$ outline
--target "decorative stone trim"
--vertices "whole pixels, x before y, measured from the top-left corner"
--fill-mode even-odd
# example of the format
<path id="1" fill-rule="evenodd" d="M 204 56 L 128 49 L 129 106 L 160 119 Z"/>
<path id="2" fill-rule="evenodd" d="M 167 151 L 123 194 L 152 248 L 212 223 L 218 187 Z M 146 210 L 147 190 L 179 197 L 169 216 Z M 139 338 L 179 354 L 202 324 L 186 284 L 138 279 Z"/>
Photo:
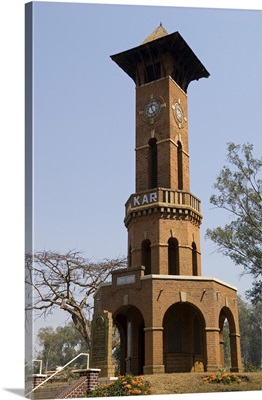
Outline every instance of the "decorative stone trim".
<path id="1" fill-rule="evenodd" d="M 207 332 L 220 332 L 220 329 L 216 327 L 206 327 L 205 330 Z"/>
<path id="2" fill-rule="evenodd" d="M 140 278 L 142 280 L 150 279 L 153 280 L 177 280 L 206 282 L 213 282 L 224 286 L 234 290 L 237 291 L 237 288 L 227 283 L 213 277 L 201 276 L 195 276 L 175 275 L 170 275 L 152 274 L 150 275 L 145 275 Z"/>
<path id="3" fill-rule="evenodd" d="M 162 327 L 148 327 L 143 329 L 145 330 L 143 331 L 162 331 L 165 329 Z"/>
<path id="4" fill-rule="evenodd" d="M 179 294 L 180 298 L 180 302 L 186 302 L 186 299 L 187 295 L 185 291 L 180 291 Z"/>
<path id="5" fill-rule="evenodd" d="M 238 333 L 231 333 L 230 332 L 229 337 L 239 337 L 242 336 Z"/>

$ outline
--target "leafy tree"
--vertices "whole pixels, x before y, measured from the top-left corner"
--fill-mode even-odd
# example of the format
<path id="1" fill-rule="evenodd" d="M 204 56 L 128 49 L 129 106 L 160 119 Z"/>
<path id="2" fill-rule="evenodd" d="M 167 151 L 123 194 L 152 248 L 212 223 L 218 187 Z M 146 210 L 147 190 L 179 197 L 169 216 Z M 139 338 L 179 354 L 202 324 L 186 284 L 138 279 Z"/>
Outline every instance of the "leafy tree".
<path id="1" fill-rule="evenodd" d="M 32 297 L 25 308 L 29 313 L 33 310 L 39 316 L 46 316 L 51 313 L 56 309 L 59 309 L 70 315 L 75 327 L 80 333 L 90 348 L 90 326 L 89 322 L 92 311 L 92 297 L 99 285 L 108 280 L 114 270 L 125 267 L 126 265 L 126 259 L 120 258 L 98 262 L 93 262 L 81 256 L 81 252 L 71 251 L 63 254 L 56 252 L 48 251 L 44 251 L 33 254 L 26 253 L 26 286 L 32 288 L 32 294 L 27 294 Z"/>
<path id="2" fill-rule="evenodd" d="M 43 365 L 45 370 L 54 370 L 58 366 L 63 366 L 68 362 L 81 353 L 85 353 L 89 352 L 89 349 L 81 334 L 77 331 L 72 322 L 62 327 L 58 327 L 55 329 L 52 327 L 48 327 L 39 329 L 37 337 L 40 347 L 41 345 L 42 350 L 37 354 L 37 358 L 43 360 Z"/>
<path id="3" fill-rule="evenodd" d="M 211 196 L 210 201 L 215 207 L 222 209 L 227 210 L 234 219 L 223 227 L 218 227 L 214 229 L 207 229 L 206 237 L 212 240 L 217 246 L 218 251 L 225 255 L 230 257 L 236 265 L 241 265 L 244 269 L 243 274 L 249 274 L 253 276 L 254 280 L 252 285 L 252 289 L 246 292 L 247 297 L 255 304 L 260 301 L 262 285 L 261 277 L 262 267 L 262 238 L 262 182 L 259 176 L 262 164 L 262 159 L 255 159 L 252 154 L 253 149 L 253 145 L 247 143 L 242 146 L 229 143 L 228 148 L 227 160 L 230 165 L 225 167 L 224 165 L 213 187 L 218 190 L 219 194 Z"/>
<path id="4" fill-rule="evenodd" d="M 248 371 L 256 370 L 260 369 L 262 358 L 262 308 L 261 303 L 254 305 L 244 301 L 239 295 L 238 298 L 238 306 L 239 322 L 241 339 L 240 343 L 241 347 L 241 352 L 244 369 Z M 224 363 L 226 368 L 229 368 L 231 364 L 230 345 L 230 334 L 228 322 L 226 318 L 223 329 L 224 351 Z"/>
<path id="5" fill-rule="evenodd" d="M 251 366 L 253 368 L 260 369 L 261 365 L 262 357 L 262 307 L 261 303 L 254 304 L 250 304 L 246 302 L 239 296 L 238 297 L 239 323 L 240 327 L 241 341 L 241 352 L 244 366 L 246 370 L 250 370 Z"/>

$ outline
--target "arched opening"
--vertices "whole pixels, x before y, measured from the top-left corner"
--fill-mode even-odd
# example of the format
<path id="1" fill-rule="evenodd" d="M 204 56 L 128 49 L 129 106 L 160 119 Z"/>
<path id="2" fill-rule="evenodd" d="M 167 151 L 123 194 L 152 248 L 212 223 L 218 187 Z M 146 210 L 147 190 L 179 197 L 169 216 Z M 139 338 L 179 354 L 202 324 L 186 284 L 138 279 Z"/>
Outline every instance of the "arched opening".
<path id="1" fill-rule="evenodd" d="M 220 366 L 226 368 L 231 370 L 229 371 L 239 371 L 240 366 L 239 365 L 239 359 L 237 342 L 239 334 L 236 331 L 236 327 L 233 315 L 231 311 L 228 307 L 223 307 L 220 313 L 219 318 L 219 328 L 220 332 L 219 336 L 220 350 Z"/>
<path id="2" fill-rule="evenodd" d="M 227 318 L 225 318 L 223 324 L 220 337 L 221 355 L 221 365 L 228 370 L 231 368 L 231 362 L 230 345 L 229 326 L 229 324 Z"/>
<path id="3" fill-rule="evenodd" d="M 120 332 L 119 328 L 117 324 L 114 324 L 113 326 L 112 339 L 112 361 L 114 366 L 115 372 L 115 376 L 119 376 L 120 374 L 120 366 L 121 352 L 120 337 Z"/>
<path id="4" fill-rule="evenodd" d="M 145 268 L 145 275 L 150 275 L 151 273 L 151 242 L 147 239 L 142 242 L 141 251 L 141 263 Z"/>
<path id="5" fill-rule="evenodd" d="M 197 276 L 198 275 L 197 260 L 197 250 L 196 245 L 193 241 L 192 246 L 192 274 L 193 276 Z"/>
<path id="6" fill-rule="evenodd" d="M 164 356 L 165 372 L 203 372 L 206 368 L 206 347 L 205 324 L 202 313 L 195 307 L 188 303 L 175 303 L 166 312 L 163 321 L 163 350 Z"/>
<path id="7" fill-rule="evenodd" d="M 168 241 L 168 271 L 169 275 L 179 275 L 179 250 L 178 243 L 177 239 L 173 238 L 170 238 Z"/>
<path id="8" fill-rule="evenodd" d="M 177 144 L 177 162 L 178 180 L 178 190 L 183 190 L 183 156 L 182 145 L 180 141 L 178 141 Z"/>
<path id="9" fill-rule="evenodd" d="M 144 320 L 140 311 L 135 306 L 126 306 L 118 310 L 113 317 L 114 322 L 118 329 L 120 334 L 119 355 L 119 368 L 120 374 L 130 373 L 134 375 L 138 375 L 143 373 L 143 369 L 145 357 L 144 328 Z"/>
<path id="10" fill-rule="evenodd" d="M 128 250 L 128 267 L 131 267 L 132 265 L 132 250 L 131 245 L 129 245 Z"/>
<path id="11" fill-rule="evenodd" d="M 156 139 L 151 139 L 149 142 L 150 151 L 149 162 L 149 188 L 155 188 L 158 186 L 157 171 L 157 143 Z"/>
<path id="12" fill-rule="evenodd" d="M 194 354 L 201 354 L 201 340 L 200 329 L 200 325 L 199 318 L 197 314 L 195 314 L 193 318 L 193 331 L 194 349 Z"/>

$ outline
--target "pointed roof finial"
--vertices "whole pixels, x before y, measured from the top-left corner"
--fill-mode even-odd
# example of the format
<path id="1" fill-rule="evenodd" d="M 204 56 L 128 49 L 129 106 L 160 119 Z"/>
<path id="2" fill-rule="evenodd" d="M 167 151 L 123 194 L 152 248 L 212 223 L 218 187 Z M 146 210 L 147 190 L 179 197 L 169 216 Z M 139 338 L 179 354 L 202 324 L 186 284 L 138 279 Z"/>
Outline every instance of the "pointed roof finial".
<path id="1" fill-rule="evenodd" d="M 146 44 L 144 43 L 150 42 L 164 36 L 168 35 L 168 33 L 162 25 L 162 22 L 160 22 L 160 24 L 144 41 L 140 44 Z"/>

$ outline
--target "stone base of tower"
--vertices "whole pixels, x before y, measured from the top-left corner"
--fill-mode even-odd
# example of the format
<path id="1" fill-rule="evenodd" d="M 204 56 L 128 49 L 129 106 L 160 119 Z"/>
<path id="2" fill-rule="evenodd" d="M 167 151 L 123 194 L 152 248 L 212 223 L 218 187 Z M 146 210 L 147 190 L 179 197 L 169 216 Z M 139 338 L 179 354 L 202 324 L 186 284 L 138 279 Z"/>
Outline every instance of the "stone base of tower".
<path id="1" fill-rule="evenodd" d="M 105 343 L 110 343 L 110 338 L 102 328 L 111 328 L 111 321 L 118 328 L 120 337 L 120 374 L 130 373 L 135 375 L 183 372 L 214 372 L 224 366 L 223 343 L 223 329 L 226 319 L 229 325 L 231 357 L 231 371 L 240 372 L 242 367 L 241 360 L 237 299 L 236 289 L 226 283 L 210 277 L 196 276 L 156 275 L 144 275 L 145 269 L 142 265 L 113 272 L 112 277 L 112 282 L 101 286 L 94 296 L 95 314 L 95 328 L 97 332 L 95 338 L 92 360 L 99 359 L 100 363 L 96 366 L 102 369 L 102 355 L 107 354 L 106 361 L 110 360 L 110 350 Z M 102 338 L 109 338 L 104 342 L 100 342 Z M 101 343 L 105 346 L 102 352 Z M 112 376 L 108 368 L 107 374 Z"/>
<path id="2" fill-rule="evenodd" d="M 156 374 L 165 373 L 165 366 L 163 365 L 148 365 L 143 367 L 143 372 L 145 375 L 150 374 Z"/>
<path id="3" fill-rule="evenodd" d="M 206 372 L 217 372 L 221 367 L 222 369 L 222 366 L 217 364 L 208 364 L 206 368 Z"/>

